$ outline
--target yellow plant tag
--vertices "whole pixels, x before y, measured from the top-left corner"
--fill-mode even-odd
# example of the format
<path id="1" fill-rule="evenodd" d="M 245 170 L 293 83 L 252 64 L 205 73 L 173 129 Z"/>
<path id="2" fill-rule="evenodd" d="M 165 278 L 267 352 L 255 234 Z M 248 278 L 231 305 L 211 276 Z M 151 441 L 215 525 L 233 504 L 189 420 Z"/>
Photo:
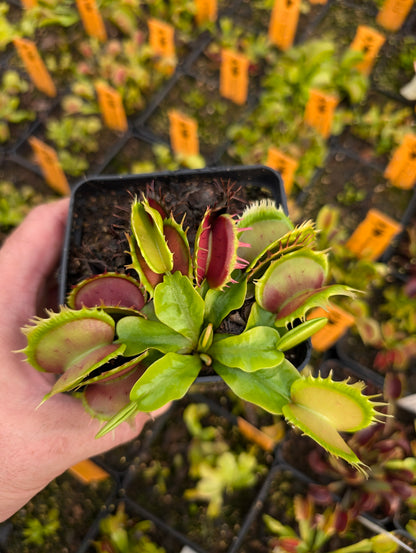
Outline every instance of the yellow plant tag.
<path id="1" fill-rule="evenodd" d="M 70 194 L 70 188 L 66 177 L 60 164 L 56 151 L 51 147 L 35 137 L 29 137 L 29 142 L 34 152 L 36 160 L 42 170 L 42 172 L 46 181 L 50 187 L 59 193 L 66 195 Z"/>
<path id="2" fill-rule="evenodd" d="M 116 90 L 104 83 L 100 82 L 95 84 L 96 91 L 97 91 L 99 107 L 105 124 L 110 129 L 120 132 L 125 132 L 128 127 L 127 119 L 122 100 L 121 94 Z"/>
<path id="3" fill-rule="evenodd" d="M 364 58 L 357 66 L 358 70 L 368 76 L 371 72 L 378 54 L 385 41 L 385 36 L 369 26 L 361 25 L 357 29 L 355 37 L 351 45 L 351 49 L 354 50 L 363 52 Z"/>
<path id="4" fill-rule="evenodd" d="M 248 76 L 249 60 L 247 56 L 229 49 L 222 49 L 221 54 L 220 79 L 220 95 L 239 105 L 243 105 L 247 101 L 248 91 Z"/>
<path id="5" fill-rule="evenodd" d="M 389 245 L 396 234 L 402 230 L 402 225 L 376 209 L 370 209 L 363 221 L 357 227 L 346 243 L 346 247 L 359 258 L 363 258 L 375 261 L 381 256 Z"/>
<path id="6" fill-rule="evenodd" d="M 310 4 L 323 4 L 321 5 L 327 4 L 328 0 L 309 0 Z"/>
<path id="7" fill-rule="evenodd" d="M 392 31 L 397 31 L 403 24 L 415 0 L 385 0 L 385 1 L 382 7 L 379 11 L 376 18 L 376 22 L 387 30 Z"/>
<path id="8" fill-rule="evenodd" d="M 195 0 L 196 6 L 196 20 L 199 25 L 205 22 L 210 21 L 212 22 L 217 20 L 217 0 Z"/>
<path id="9" fill-rule="evenodd" d="M 178 154 L 189 155 L 199 155 L 198 125 L 197 122 L 194 118 L 187 116 L 176 110 L 171 110 L 168 114 L 170 126 L 170 140 L 173 151 Z"/>
<path id="10" fill-rule="evenodd" d="M 35 87 L 50 97 L 55 97 L 57 93 L 55 85 L 40 55 L 35 43 L 28 39 L 18 37 L 13 39 L 13 42 L 17 50 L 18 54 L 24 65 Z"/>
<path id="11" fill-rule="evenodd" d="M 270 41 L 280 49 L 284 51 L 290 48 L 293 44 L 297 29 L 300 11 L 301 0 L 275 0 L 272 11 L 269 25 L 268 34 Z"/>
<path id="12" fill-rule="evenodd" d="M 335 110 L 338 104 L 338 99 L 334 96 L 312 88 L 309 93 L 309 98 L 305 110 L 304 118 L 306 123 L 317 130 L 324 138 L 328 138 L 331 133 L 332 123 Z"/>
<path id="13" fill-rule="evenodd" d="M 76 464 L 69 468 L 69 472 L 76 478 L 83 483 L 87 484 L 104 480 L 110 477 L 109 473 L 100 467 L 90 459 L 87 459 Z"/>
<path id="14" fill-rule="evenodd" d="M 271 146 L 268 151 L 266 165 L 280 172 L 282 177 L 286 194 L 289 195 L 293 186 L 294 176 L 298 166 L 298 161 L 291 157 L 285 154 L 276 148 Z"/>
<path id="15" fill-rule="evenodd" d="M 316 308 L 310 312 L 307 318 L 312 319 L 322 317 L 327 317 L 328 321 L 325 327 L 318 331 L 311 339 L 312 347 L 318 351 L 325 351 L 331 347 L 344 333 L 347 329 L 353 325 L 355 320 L 353 316 L 338 306 L 331 304 L 326 310 L 320 307 Z"/>
<path id="16" fill-rule="evenodd" d="M 103 42 L 107 40 L 107 35 L 103 19 L 98 8 L 95 0 L 76 0 L 77 7 L 85 30 L 88 35 L 97 39 Z"/>
<path id="17" fill-rule="evenodd" d="M 385 170 L 384 175 L 396 187 L 407 190 L 413 188 L 416 181 L 416 135 L 410 133 L 404 136 L 402 143 L 395 151 L 391 159 Z"/>
<path id="18" fill-rule="evenodd" d="M 175 34 L 174 27 L 170 24 L 154 18 L 148 19 L 149 42 L 154 54 L 164 58 L 174 58 L 176 54 L 174 38 Z"/>

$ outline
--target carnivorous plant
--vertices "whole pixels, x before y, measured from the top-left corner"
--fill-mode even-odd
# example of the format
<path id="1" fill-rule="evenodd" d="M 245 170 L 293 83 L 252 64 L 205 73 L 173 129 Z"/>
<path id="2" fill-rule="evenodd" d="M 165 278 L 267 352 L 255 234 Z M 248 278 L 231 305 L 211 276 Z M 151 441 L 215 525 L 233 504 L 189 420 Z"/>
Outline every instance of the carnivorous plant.
<path id="1" fill-rule="evenodd" d="M 29 362 L 38 370 L 55 373 L 59 376 L 44 400 L 62 392 L 71 392 L 80 397 L 88 411 L 107 422 L 96 436 L 103 435 L 141 411 L 150 412 L 185 395 L 201 371 L 209 370 L 220 376 L 236 395 L 275 414 L 282 414 L 290 424 L 299 428 L 333 454 L 362 469 L 362 463 L 341 436 L 339 432 L 359 430 L 377 420 L 377 402 L 362 393 L 363 383 L 334 382 L 331 378 L 303 376 L 285 356 L 286 352 L 307 339 L 327 323 L 326 317 L 306 321 L 306 312 L 317 306 L 325 306 L 333 295 L 353 296 L 355 291 L 346 285 L 324 283 L 328 273 L 327 253 L 316 250 L 316 230 L 311 220 L 295 227 L 282 210 L 269 200 L 252 203 L 239 215 L 229 213 L 223 208 L 207 208 L 191 245 L 187 230 L 152 197 L 133 200 L 131 205 L 129 243 L 131 260 L 126 274 L 106 273 L 86 279 L 70 292 L 66 305 L 44 319 L 36 318 L 24 328 L 28 343 L 24 351 Z M 231 328 L 230 315 L 243 308 L 247 315 L 237 332 Z"/>

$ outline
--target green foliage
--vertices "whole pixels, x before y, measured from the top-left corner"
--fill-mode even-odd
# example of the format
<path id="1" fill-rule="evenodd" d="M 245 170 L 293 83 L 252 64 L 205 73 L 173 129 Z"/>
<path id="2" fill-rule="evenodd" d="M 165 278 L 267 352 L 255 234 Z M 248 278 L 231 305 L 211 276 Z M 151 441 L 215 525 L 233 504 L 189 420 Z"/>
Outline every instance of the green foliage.
<path id="1" fill-rule="evenodd" d="M 220 515 L 224 499 L 226 495 L 238 490 L 253 486 L 257 481 L 264 467 L 259 464 L 254 453 L 244 451 L 239 453 L 231 452 L 227 443 L 221 435 L 220 429 L 210 426 L 201 425 L 201 419 L 209 413 L 209 407 L 205 404 L 198 404 L 192 403 L 184 410 L 184 420 L 192 436 L 188 456 L 190 463 L 189 475 L 197 481 L 196 486 L 185 491 L 184 497 L 193 501 L 202 501 L 208 503 L 207 512 L 208 517 L 216 518 Z"/>
<path id="2" fill-rule="evenodd" d="M 19 224 L 28 213 L 31 208 L 45 201 L 45 197 L 37 192 L 29 185 L 18 187 L 11 182 L 7 181 L 0 181 L 0 229 L 7 231 Z"/>
<path id="3" fill-rule="evenodd" d="M 123 503 L 120 502 L 114 515 L 108 515 L 101 520 L 100 525 L 100 533 L 97 539 L 92 542 L 97 553 L 136 553 L 165 553 L 165 549 L 155 543 L 149 535 L 155 527 L 150 520 L 144 520 L 136 522 L 128 517 Z"/>
<path id="4" fill-rule="evenodd" d="M 30 517 L 25 520 L 25 528 L 23 529 L 24 543 L 41 547 L 49 537 L 55 535 L 58 531 L 60 527 L 59 514 L 58 510 L 55 508 L 51 508 L 47 513 L 45 519 L 41 521 L 39 518 Z"/>
<path id="5" fill-rule="evenodd" d="M 391 154 L 396 147 L 400 145 L 405 135 L 414 132 L 414 125 L 412 111 L 410 107 L 399 107 L 393 102 L 388 102 L 381 106 L 373 103 L 367 110 L 360 109 L 356 110 L 355 109 L 351 124 L 351 132 L 373 145 L 377 154 Z"/>
<path id="6" fill-rule="evenodd" d="M 355 295 L 353 290 L 340 284 L 325 286 L 328 269 L 327 253 L 315 250 L 315 228 L 310 222 L 295 228 L 283 212 L 272 202 L 264 201 L 251 204 L 238 219 L 220 211 L 207 209 L 196 231 L 192 257 L 186 233 L 154 198 L 133 201 L 131 212 L 131 234 L 129 238 L 132 262 L 128 267 L 136 272 L 150 299 L 142 312 L 132 307 L 125 313 L 113 309 L 123 300 L 107 290 L 110 279 L 95 277 L 92 297 L 84 293 L 80 309 L 63 308 L 59 312 L 24 328 L 29 343 L 25 351 L 30 362 L 40 370 L 63 372 L 45 399 L 59 392 L 83 389 L 89 412 L 95 411 L 90 395 L 97 396 L 97 386 L 105 385 L 104 397 L 113 397 L 115 412 L 96 436 L 102 436 L 139 411 L 150 412 L 184 396 L 202 369 L 209 366 L 238 396 L 276 414 L 282 414 L 334 454 L 360 468 L 361 463 L 340 436 L 339 431 L 351 431 L 368 425 L 377 418 L 373 403 L 363 395 L 361 386 L 302 376 L 286 358 L 284 352 L 306 340 L 324 325 L 327 320 L 305 321 L 307 313 L 313 307 L 326 305 L 332 295 Z M 218 495 L 228 467 L 233 464 L 236 473 L 245 474 L 247 458 L 232 459 L 226 454 L 214 470 L 210 466 L 205 475 L 208 480 L 217 480 Z M 251 306 L 251 313 L 239 332 L 228 332 L 222 327 L 230 313 L 241 308 L 247 300 Z M 253 255 L 246 260 L 242 257 L 248 242 L 253 248 Z M 104 381 L 117 376 L 118 393 Z M 341 425 L 334 411 L 346 412 Z M 81 285 L 73 290 L 77 294 L 89 289 Z M 76 294 L 70 294 L 71 305 L 77 305 Z M 72 336 L 70 351 L 66 345 L 68 336 Z M 127 384 L 130 397 L 126 404 L 125 396 Z M 92 382 L 95 387 L 94 394 L 88 388 Z M 302 391 L 306 386 L 308 399 Z M 325 401 L 335 396 L 337 401 Z M 318 429 L 325 426 L 326 434 Z"/>
<path id="7" fill-rule="evenodd" d="M 263 515 L 263 520 L 269 532 L 277 536 L 277 540 L 271 540 L 274 545 L 272 553 L 317 553 L 325 551 L 332 553 L 395 553 L 398 549 L 397 540 L 393 534 L 385 533 L 366 538 L 344 547 L 329 550 L 328 546 L 332 536 L 345 534 L 348 526 L 343 519 L 345 514 L 339 504 L 327 508 L 321 513 L 317 513 L 315 504 L 311 497 L 304 497 L 298 494 L 294 499 L 294 510 L 297 528 L 290 525 L 285 525 L 276 519 L 267 514 Z"/>
<path id="8" fill-rule="evenodd" d="M 87 155 L 98 151 L 99 147 L 98 139 L 103 127 L 100 117 L 95 116 L 71 115 L 66 115 L 59 119 L 49 119 L 46 126 L 46 135 L 48 139 L 55 144 L 60 162 L 64 171 L 68 174 L 75 177 L 83 174 L 88 169 L 89 165 Z"/>
<path id="9" fill-rule="evenodd" d="M 18 72 L 13 70 L 7 70 L 3 75 L 0 92 L 0 120 L 3 127 L 0 133 L 0 142 L 7 142 L 10 138 L 10 132 L 9 125 L 21 123 L 25 121 L 32 121 L 35 117 L 35 111 L 21 108 L 21 95 L 29 90 L 29 84 L 21 78 Z"/>

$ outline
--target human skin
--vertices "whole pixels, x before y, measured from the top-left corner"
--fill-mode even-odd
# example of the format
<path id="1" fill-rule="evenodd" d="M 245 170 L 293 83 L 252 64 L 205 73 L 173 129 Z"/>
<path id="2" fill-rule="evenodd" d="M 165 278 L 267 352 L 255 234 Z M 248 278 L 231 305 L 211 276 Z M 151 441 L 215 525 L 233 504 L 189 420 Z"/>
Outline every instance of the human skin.
<path id="1" fill-rule="evenodd" d="M 57 288 L 55 274 L 60 258 L 69 203 L 68 198 L 34 208 L 23 222 L 6 240 L 0 251 L 0 433 L 0 521 L 7 519 L 25 504 L 52 480 L 74 464 L 124 443 L 137 436 L 151 415 L 143 413 L 137 415 L 132 424 L 124 423 L 112 432 L 99 439 L 94 437 L 102 424 L 87 413 L 79 400 L 67 394 L 58 394 L 39 406 L 44 395 L 50 390 L 52 375 L 37 371 L 28 364 L 20 350 L 26 346 L 26 339 L 21 330 L 35 316 L 45 316 L 45 308 L 56 308 Z"/>

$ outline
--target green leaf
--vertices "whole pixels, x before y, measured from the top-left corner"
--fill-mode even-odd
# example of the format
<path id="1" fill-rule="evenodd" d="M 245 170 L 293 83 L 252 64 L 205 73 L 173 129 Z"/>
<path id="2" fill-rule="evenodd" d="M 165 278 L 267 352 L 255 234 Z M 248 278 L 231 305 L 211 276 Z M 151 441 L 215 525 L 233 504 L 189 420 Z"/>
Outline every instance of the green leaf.
<path id="1" fill-rule="evenodd" d="M 286 351 L 300 344 L 312 336 L 326 325 L 329 320 L 325 317 L 319 317 L 303 322 L 297 326 L 283 334 L 277 344 L 278 349 L 282 351 Z"/>
<path id="2" fill-rule="evenodd" d="M 239 235 L 239 240 L 246 244 L 250 244 L 250 248 L 244 247 L 240 247 L 237 251 L 237 255 L 245 259 L 251 263 L 260 256 L 268 245 L 274 242 L 289 231 L 293 229 L 293 224 L 285 214 L 281 208 L 277 208 L 275 202 L 271 200 L 262 200 L 258 202 L 250 204 L 243 213 L 238 224 L 239 228 L 242 229 Z"/>
<path id="3" fill-rule="evenodd" d="M 60 373 L 65 371 L 82 357 L 103 346 L 107 346 L 114 341 L 114 321 L 111 316 L 99 308 L 74 310 L 62 306 L 59 313 L 49 313 L 49 319 L 33 319 L 32 324 L 22 328 L 27 337 L 28 344 L 24 351 L 31 365 L 41 371 Z"/>
<path id="4" fill-rule="evenodd" d="M 167 245 L 163 232 L 163 223 L 162 218 L 158 211 L 150 207 L 147 201 L 139 202 L 137 201 L 132 204 L 131 219 L 131 226 L 135 239 L 146 262 L 150 269 L 156 273 L 161 274 L 168 272 L 173 269 L 173 255 Z"/>
<path id="5" fill-rule="evenodd" d="M 247 284 L 246 279 L 241 280 L 243 281 L 232 284 L 227 288 L 220 290 L 209 289 L 205 297 L 205 323 L 211 323 L 215 329 L 219 327 L 221 323 L 232 310 L 239 309 L 243 304 L 245 299 L 247 288 Z"/>
<path id="6" fill-rule="evenodd" d="M 190 279 L 178 272 L 171 275 L 165 275 L 163 282 L 158 285 L 155 289 L 154 299 L 155 313 L 159 320 L 172 329 L 189 339 L 195 348 L 198 342 L 200 330 L 203 322 L 204 314 L 204 301 L 193 287 Z"/>
<path id="7" fill-rule="evenodd" d="M 105 424 L 99 431 L 94 438 L 99 438 L 103 436 L 117 427 L 123 422 L 133 418 L 136 414 L 140 412 L 137 406 L 134 402 L 130 402 L 124 407 Z"/>
<path id="8" fill-rule="evenodd" d="M 155 410 L 174 400 L 180 399 L 185 395 L 197 376 L 203 364 L 197 355 L 182 355 L 175 353 L 168 353 L 160 359 L 156 361 L 148 368 L 144 374 L 136 383 L 132 389 L 130 394 L 130 398 L 137 406 L 138 410 L 148 412 Z"/>
<path id="9" fill-rule="evenodd" d="M 307 376 L 294 382 L 290 391 L 291 401 L 281 409 L 284 415 L 290 423 L 298 427 L 307 435 L 311 437 L 332 454 L 345 460 L 357 468 L 363 470 L 363 464 L 340 435 L 340 431 L 354 432 L 368 426 L 377 420 L 377 413 L 374 407 L 378 404 L 372 402 L 370 397 L 362 395 L 364 385 L 361 381 L 350 385 L 347 381 L 333 381 L 330 377 L 326 378 Z"/>
<path id="10" fill-rule="evenodd" d="M 283 525 L 281 522 L 267 514 L 264 514 L 262 518 L 268 530 L 274 534 L 283 537 L 296 537 L 297 535 L 294 529 L 287 525 Z"/>
<path id="11" fill-rule="evenodd" d="M 131 356 L 139 354 L 150 348 L 153 348 L 164 353 L 173 352 L 189 352 L 192 348 L 192 344 L 189 339 L 170 328 L 161 322 L 148 320 L 141 317 L 130 316 L 122 318 L 117 324 L 116 329 L 118 337 L 118 342 L 122 343 L 126 345 L 125 356 Z"/>
<path id="12" fill-rule="evenodd" d="M 251 372 L 261 369 L 274 367 L 283 361 L 284 355 L 281 351 L 277 350 L 276 345 L 279 338 L 279 334 L 275 329 L 268 327 L 254 327 L 238 335 L 234 335 L 216 340 L 208 351 L 208 355 L 223 364 L 229 367 L 238 367 L 244 371 Z"/>
<path id="13" fill-rule="evenodd" d="M 124 344 L 118 345 L 114 343 L 112 344 L 104 345 L 94 349 L 86 353 L 76 361 L 71 364 L 55 383 L 49 393 L 45 396 L 44 400 L 49 398 L 58 393 L 72 390 L 82 385 L 83 380 L 91 373 L 109 361 L 123 354 L 125 348 Z"/>
<path id="14" fill-rule="evenodd" d="M 253 303 L 248 320 L 247 319 L 246 330 L 258 326 L 268 326 L 274 328 L 275 326 L 275 315 L 272 313 L 260 307 L 258 303 Z"/>
<path id="15" fill-rule="evenodd" d="M 288 360 L 283 359 L 282 363 L 275 367 L 268 369 L 263 369 L 250 373 L 234 368 L 227 367 L 214 360 L 213 369 L 220 375 L 225 382 L 236 395 L 244 400 L 248 401 L 257 405 L 269 412 L 276 414 L 281 414 L 283 408 L 290 400 L 290 389 L 294 381 L 301 377 L 295 367 Z"/>

